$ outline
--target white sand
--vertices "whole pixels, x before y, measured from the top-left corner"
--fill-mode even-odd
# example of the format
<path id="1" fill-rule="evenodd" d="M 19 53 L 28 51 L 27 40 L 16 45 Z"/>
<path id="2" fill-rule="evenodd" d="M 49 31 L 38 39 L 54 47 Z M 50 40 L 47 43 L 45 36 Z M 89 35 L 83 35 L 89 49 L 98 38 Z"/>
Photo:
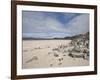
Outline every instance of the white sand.
<path id="1" fill-rule="evenodd" d="M 56 48 L 60 45 L 69 45 L 70 41 L 71 40 L 23 40 L 23 61 L 22 59 L 23 63 L 23 67 L 24 69 L 31 68 L 39 68 L 54 67 L 66 67 L 71 66 L 69 67 L 74 66 L 87 66 L 89 65 L 89 61 L 82 58 L 73 58 L 69 56 L 68 57 L 68 53 L 61 53 L 63 52 L 56 53 L 60 56 L 56 57 L 55 57 L 53 52 L 52 49 L 55 48 Z M 62 60 L 59 60 L 60 59 Z"/>

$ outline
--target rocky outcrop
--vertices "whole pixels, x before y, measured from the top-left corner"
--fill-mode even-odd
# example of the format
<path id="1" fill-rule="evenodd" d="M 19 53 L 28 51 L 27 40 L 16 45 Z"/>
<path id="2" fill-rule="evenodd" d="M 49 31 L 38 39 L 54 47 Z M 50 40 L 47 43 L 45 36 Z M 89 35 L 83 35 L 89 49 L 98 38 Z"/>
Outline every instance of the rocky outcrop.
<path id="1" fill-rule="evenodd" d="M 72 40 L 70 44 L 71 48 L 73 45 L 73 48 L 67 51 L 69 51 L 69 56 L 72 57 L 81 57 L 85 59 L 88 59 L 89 57 L 89 32 L 87 32 L 87 33 L 79 35 L 79 38 L 78 35 L 76 35 L 78 36 L 73 39 Z"/>

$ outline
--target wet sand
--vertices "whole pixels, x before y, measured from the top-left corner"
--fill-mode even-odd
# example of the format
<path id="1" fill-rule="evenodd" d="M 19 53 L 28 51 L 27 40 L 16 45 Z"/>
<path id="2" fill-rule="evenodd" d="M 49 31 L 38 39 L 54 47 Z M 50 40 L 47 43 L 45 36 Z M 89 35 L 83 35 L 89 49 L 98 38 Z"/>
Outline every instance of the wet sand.
<path id="1" fill-rule="evenodd" d="M 23 40 L 23 45 L 22 60 L 23 65 L 22 63 L 23 70 L 24 69 L 38 68 L 42 68 L 57 67 L 65 67 L 80 66 L 87 66 L 89 65 L 89 61 L 82 58 L 73 58 L 69 56 L 68 55 L 67 49 L 70 47 L 68 47 L 71 40 Z M 57 52 L 52 49 L 56 49 L 59 45 L 66 45 L 66 52 L 62 51 Z"/>

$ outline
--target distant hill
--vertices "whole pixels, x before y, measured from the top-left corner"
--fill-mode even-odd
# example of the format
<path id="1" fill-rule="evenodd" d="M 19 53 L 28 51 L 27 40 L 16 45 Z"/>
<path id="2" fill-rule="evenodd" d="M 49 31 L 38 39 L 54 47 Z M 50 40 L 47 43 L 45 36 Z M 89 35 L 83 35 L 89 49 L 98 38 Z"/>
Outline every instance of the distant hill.
<path id="1" fill-rule="evenodd" d="M 74 39 L 81 38 L 85 38 L 89 40 L 89 32 L 83 34 L 79 34 L 71 37 L 64 37 L 64 39 Z"/>
<path id="2" fill-rule="evenodd" d="M 87 32 L 87 33 L 75 35 L 75 36 L 68 37 L 60 38 L 56 37 L 58 38 L 54 37 L 56 38 L 31 38 L 33 37 L 27 38 L 21 38 L 24 40 L 52 40 L 63 39 L 67 39 L 71 40 L 72 39 L 83 38 L 84 37 L 89 40 L 89 32 Z"/>
<path id="3" fill-rule="evenodd" d="M 24 40 L 52 40 L 54 38 L 21 38 Z"/>

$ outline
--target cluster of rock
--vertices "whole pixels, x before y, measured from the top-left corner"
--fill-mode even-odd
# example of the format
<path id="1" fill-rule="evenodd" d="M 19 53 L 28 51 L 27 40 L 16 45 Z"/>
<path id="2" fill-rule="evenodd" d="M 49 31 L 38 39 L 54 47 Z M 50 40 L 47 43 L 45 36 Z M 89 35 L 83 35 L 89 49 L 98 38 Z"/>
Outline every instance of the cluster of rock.
<path id="1" fill-rule="evenodd" d="M 78 35 L 76 38 L 72 39 L 71 44 L 70 42 L 70 47 L 73 47 L 68 50 L 69 54 L 68 53 L 69 56 L 74 58 L 75 57 L 80 58 L 89 59 L 89 32 L 88 32 L 84 34 L 81 34 L 78 38 Z"/>
<path id="2" fill-rule="evenodd" d="M 58 58 L 58 65 L 62 65 L 62 62 L 65 56 L 68 56 L 74 58 L 83 58 L 85 60 L 89 60 L 89 32 L 86 32 L 88 33 L 77 35 L 76 36 L 69 38 L 71 39 L 68 39 L 72 41 L 68 44 L 61 44 L 54 48 L 53 47 L 51 52 L 48 52 L 48 54 L 52 54 L 57 60 Z M 52 67 L 53 65 L 54 64 L 49 65 Z"/>

